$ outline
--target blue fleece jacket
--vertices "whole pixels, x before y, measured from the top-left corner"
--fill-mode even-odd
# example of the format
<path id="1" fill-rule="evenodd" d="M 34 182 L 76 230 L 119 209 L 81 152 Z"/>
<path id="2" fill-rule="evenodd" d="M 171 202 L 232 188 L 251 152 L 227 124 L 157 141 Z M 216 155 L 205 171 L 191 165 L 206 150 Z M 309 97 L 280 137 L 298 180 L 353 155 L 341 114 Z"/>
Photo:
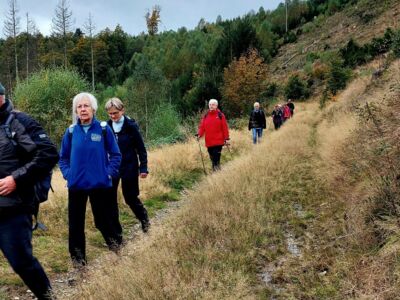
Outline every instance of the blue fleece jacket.
<path id="1" fill-rule="evenodd" d="M 111 177 L 113 178 L 118 177 L 118 172 L 121 161 L 121 154 L 111 128 L 107 124 L 105 137 L 103 134 L 102 129 L 99 121 L 94 118 L 86 134 L 79 123 L 74 126 L 72 134 L 69 131 L 69 127 L 66 131 L 63 138 L 60 153 L 60 158 L 59 165 L 64 178 L 67 180 L 68 189 L 83 190 L 111 187 L 112 183 Z"/>

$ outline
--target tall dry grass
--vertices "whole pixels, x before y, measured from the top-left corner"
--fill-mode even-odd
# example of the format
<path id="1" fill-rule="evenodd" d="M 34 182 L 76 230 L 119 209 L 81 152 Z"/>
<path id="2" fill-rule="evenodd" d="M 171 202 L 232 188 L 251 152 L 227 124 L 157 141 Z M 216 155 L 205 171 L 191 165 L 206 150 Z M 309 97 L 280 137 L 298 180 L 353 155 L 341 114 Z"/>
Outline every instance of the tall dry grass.
<path id="1" fill-rule="evenodd" d="M 267 136 L 262 144 L 256 146 L 239 159 L 227 163 L 221 171 L 208 176 L 188 193 L 184 207 L 161 228 L 154 229 L 151 235 L 139 245 L 128 245 L 119 262 L 111 268 L 106 260 L 102 267 L 90 274 L 91 284 L 82 287 L 81 294 L 73 296 L 85 299 L 186 299 L 200 298 L 209 299 L 256 298 L 260 295 L 256 274 L 260 263 L 260 254 L 265 255 L 268 260 L 286 251 L 284 240 L 284 228 L 296 225 L 286 222 L 291 218 L 297 217 L 292 205 L 298 203 L 305 204 L 313 200 L 313 195 L 318 195 L 319 187 L 315 183 L 310 166 L 307 162 L 312 156 L 313 151 L 309 143 L 312 126 L 315 122 L 313 110 L 304 110 L 296 114 L 296 118 L 288 122 L 283 129 Z M 272 247 L 270 251 L 260 250 L 267 246 Z"/>
<path id="2" fill-rule="evenodd" d="M 315 104 L 299 105 L 300 112 L 278 132 L 273 132 L 260 144 L 238 159 L 227 164 L 223 170 L 207 177 L 189 192 L 184 207 L 163 226 L 156 229 L 138 245 L 128 245 L 122 257 L 110 267 L 110 262 L 105 261 L 100 268 L 90 273 L 90 284 L 82 286 L 77 297 L 85 299 L 242 299 L 266 298 L 289 299 L 394 299 L 398 293 L 398 230 L 398 224 L 391 219 L 381 220 L 371 219 L 377 204 L 373 199 L 380 199 L 380 194 L 376 151 L 383 142 L 371 132 L 374 126 L 360 122 L 360 108 L 368 102 L 395 98 L 399 91 L 393 88 L 398 82 L 392 78 L 397 69 L 393 67 L 380 83 L 372 83 L 368 77 L 361 77 L 355 81 L 331 104 L 321 113 Z M 388 128 L 385 142 L 398 137 L 397 123 L 387 121 L 399 114 L 383 113 L 382 128 Z M 268 286 L 261 285 L 257 275 L 262 267 L 273 264 L 272 280 Z M 301 252 L 300 256 L 291 255 L 287 245 L 288 233 L 298 241 Z M 379 249 L 377 230 L 385 233 L 385 246 Z M 386 111 L 398 102 L 392 100 L 385 103 Z M 393 156 L 399 146 L 389 148 Z"/>
<path id="3" fill-rule="evenodd" d="M 55 193 L 50 192 L 48 201 L 41 205 L 39 220 L 46 225 L 47 231 L 36 230 L 34 234 L 33 243 L 34 253 L 50 276 L 67 272 L 72 267 L 69 256 L 68 249 L 67 191 L 66 183 L 59 170 L 55 170 L 52 180 L 52 186 Z M 152 150 L 148 152 L 149 166 L 150 173 L 148 177 L 140 180 L 141 198 L 145 203 L 155 197 L 164 195 L 166 199 L 173 189 L 169 183 L 194 174 L 201 174 L 202 168 L 199 146 L 196 140 L 192 139 L 185 143 L 175 144 Z M 86 227 L 87 254 L 90 262 L 108 252 L 100 233 L 95 229 L 91 211 L 88 204 Z M 251 136 L 246 132 L 232 130 L 231 135 L 233 142 L 230 148 L 234 157 L 251 149 Z M 13 272 L 3 257 L 0 255 L 0 286 L 21 286 L 22 282 Z M 120 193 L 119 198 L 121 215 L 130 217 L 124 226 L 127 230 L 135 220 L 131 211 L 124 202 Z M 206 166 L 207 172 L 211 171 L 211 166 L 203 139 L 200 143 Z M 232 159 L 231 155 L 224 148 L 223 153 L 223 160 L 227 161 Z"/>

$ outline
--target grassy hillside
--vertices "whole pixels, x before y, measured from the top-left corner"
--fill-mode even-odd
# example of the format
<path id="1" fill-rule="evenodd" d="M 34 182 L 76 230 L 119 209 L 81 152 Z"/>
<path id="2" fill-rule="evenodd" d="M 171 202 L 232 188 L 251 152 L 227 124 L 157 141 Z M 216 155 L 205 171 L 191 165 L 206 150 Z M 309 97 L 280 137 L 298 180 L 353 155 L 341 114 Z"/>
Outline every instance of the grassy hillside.
<path id="1" fill-rule="evenodd" d="M 226 164 L 222 171 L 209 176 L 188 192 L 184 207 L 161 227 L 155 228 L 150 236 L 141 242 L 128 245 L 119 261 L 104 261 L 101 267 L 89 271 L 90 284 L 82 286 L 79 296 L 85 299 L 233 299 L 340 299 L 394 299 L 399 291 L 397 251 L 399 226 L 395 214 L 398 208 L 397 195 L 399 185 L 391 171 L 398 173 L 399 155 L 398 132 L 400 115 L 395 104 L 399 99 L 399 64 L 397 60 L 380 82 L 372 82 L 369 76 L 361 76 L 328 107 L 321 112 L 316 104 L 298 104 L 295 117 L 279 131 L 270 133 L 262 143 L 237 159 Z M 365 115 L 366 103 L 370 107 L 378 107 L 380 112 L 370 109 L 370 117 Z M 381 129 L 377 135 L 377 123 Z"/>
<path id="2" fill-rule="evenodd" d="M 333 15 L 328 17 L 321 15 L 312 22 L 307 23 L 298 29 L 301 33 L 298 37 L 297 42 L 283 45 L 270 65 L 271 77 L 277 82 L 287 79 L 288 73 L 303 69 L 307 61 L 307 56 L 311 53 L 319 53 L 332 50 L 337 50 L 344 46 L 351 38 L 360 44 L 368 43 L 375 37 L 382 36 L 385 31 L 388 27 L 395 28 L 400 28 L 400 3 L 395 0 L 376 1 L 366 0 L 360 0 L 357 5 L 347 7 L 346 9 Z"/>
<path id="3" fill-rule="evenodd" d="M 67 190 L 59 172 L 55 173 L 53 184 L 55 191 L 49 202 L 43 205 L 42 219 L 49 228 L 46 232 L 36 232 L 33 240 L 35 253 L 53 280 L 61 278 L 65 282 L 73 275 L 74 285 L 56 285 L 55 291 L 60 299 L 337 299 L 395 299 L 399 297 L 400 199 L 400 111 L 400 61 L 387 60 L 388 68 L 379 76 L 371 76 L 372 70 L 379 68 L 382 63 L 380 58 L 355 70 L 351 83 L 321 110 L 319 103 L 320 94 L 306 102 L 296 102 L 295 116 L 278 131 L 268 130 L 261 144 L 253 146 L 247 129 L 232 132 L 232 153 L 224 150 L 222 171 L 204 176 L 198 145 L 194 140 L 149 151 L 150 177 L 141 181 L 141 193 L 152 218 L 171 201 L 180 201 L 180 207 L 161 222 L 155 222 L 149 235 L 132 235 L 131 228 L 136 222 L 128 208 L 121 202 L 121 221 L 129 241 L 120 256 L 108 252 L 88 213 L 87 237 L 89 268 L 81 274 L 72 271 L 67 249 Z M 297 43 L 283 45 L 270 67 L 272 79 L 281 83 L 291 73 L 303 68 L 308 54 L 343 47 L 351 37 L 362 44 L 383 33 L 387 27 L 399 28 L 400 4 L 396 0 L 374 1 L 360 0 L 357 5 L 329 17 L 320 17 L 302 27 Z M 0 296 L 25 294 L 25 288 L 4 260 L 0 257 Z M 203 154 L 210 174 L 208 156 L 204 147 Z"/>

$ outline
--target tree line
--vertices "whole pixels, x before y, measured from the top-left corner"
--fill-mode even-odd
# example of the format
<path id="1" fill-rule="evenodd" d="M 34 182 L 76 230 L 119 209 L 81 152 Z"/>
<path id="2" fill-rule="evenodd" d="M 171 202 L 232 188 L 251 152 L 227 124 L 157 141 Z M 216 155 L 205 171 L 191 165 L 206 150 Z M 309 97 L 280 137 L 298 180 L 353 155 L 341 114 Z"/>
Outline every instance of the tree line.
<path id="1" fill-rule="evenodd" d="M 0 40 L 0 58 L 3 63 L 0 72 L 0 79 L 12 95 L 21 95 L 17 88 L 23 81 L 39 74 L 46 74 L 45 70 L 61 68 L 66 71 L 75 72 L 85 81 L 84 85 L 96 93 L 101 103 L 105 97 L 116 95 L 123 98 L 148 137 L 152 135 L 150 118 L 154 121 L 162 111 L 170 111 L 168 115 L 163 117 L 176 119 L 177 123 L 202 109 L 206 101 L 211 98 L 221 99 L 222 107 L 227 109 L 233 116 L 241 116 L 255 100 L 267 102 L 274 88 L 265 76 L 269 63 L 275 56 L 282 45 L 296 41 L 299 26 L 322 14 L 332 14 L 350 4 L 354 4 L 358 0 L 285 0 L 274 10 L 266 10 L 261 6 L 257 12 L 251 11 L 242 16 L 227 21 L 218 16 L 214 23 L 201 19 L 195 29 L 188 30 L 185 26 L 175 31 L 158 32 L 158 26 L 162 17 L 162 7 L 156 6 L 148 11 L 143 21 L 147 26 L 147 31 L 135 36 L 126 33 L 119 24 L 114 29 L 107 28 L 96 31 L 95 18 L 89 11 L 86 23 L 74 28 L 73 11 L 67 0 L 60 0 L 54 10 L 52 21 L 52 33 L 48 36 L 43 35 L 36 27 L 33 19 L 26 13 L 23 23 L 20 18 L 20 9 L 16 0 L 10 0 L 3 29 L 6 38 Z M 64 101 L 70 101 L 71 95 L 66 95 Z"/>

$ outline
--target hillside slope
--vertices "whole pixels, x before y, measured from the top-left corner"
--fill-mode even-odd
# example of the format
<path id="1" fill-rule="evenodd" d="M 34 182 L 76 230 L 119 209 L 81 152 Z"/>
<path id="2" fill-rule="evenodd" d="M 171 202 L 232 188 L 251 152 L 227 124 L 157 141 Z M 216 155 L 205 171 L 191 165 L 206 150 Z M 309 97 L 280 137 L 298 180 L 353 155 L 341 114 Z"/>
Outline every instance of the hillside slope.
<path id="1" fill-rule="evenodd" d="M 121 259 L 110 268 L 108 262 L 101 268 L 90 274 L 91 284 L 83 286 L 79 297 L 86 299 L 233 299 L 340 299 L 394 299 L 399 291 L 397 252 L 399 226 L 389 214 L 379 219 L 375 218 L 378 203 L 389 200 L 371 201 L 380 198 L 380 176 L 389 177 L 391 169 L 399 165 L 399 138 L 393 140 L 392 134 L 399 134 L 399 109 L 389 118 L 382 118 L 391 106 L 399 100 L 400 64 L 397 60 L 379 82 L 373 82 L 369 76 L 360 76 L 338 97 L 337 101 L 321 112 L 316 104 L 298 104 L 295 116 L 280 130 L 267 135 L 263 143 L 226 165 L 222 171 L 210 175 L 188 193 L 184 207 L 163 226 L 154 230 L 151 236 L 139 245 L 128 245 Z M 389 156 L 392 168 L 381 162 L 387 172 L 376 172 L 375 162 Z M 394 196 L 396 191 L 388 187 L 386 197 Z M 382 138 L 390 152 L 382 152 Z M 379 135 L 374 132 L 378 122 L 382 128 Z M 387 230 L 383 238 L 379 236 L 379 228 Z M 371 114 L 367 117 L 362 113 L 367 107 Z M 371 106 L 380 108 L 371 112 Z M 393 188 L 399 187 L 395 180 Z"/>
<path id="2" fill-rule="evenodd" d="M 370 41 L 375 37 L 382 36 L 385 31 L 388 27 L 395 28 L 400 28 L 400 5 L 399 1 L 393 0 L 378 1 L 370 0 L 362 0 L 356 5 L 350 7 L 329 17 L 321 16 L 299 28 L 303 33 L 299 35 L 296 43 L 290 43 L 282 46 L 279 50 L 278 54 L 274 59 L 270 65 L 270 75 L 273 81 L 280 82 L 286 79 L 289 73 L 302 69 L 306 63 L 307 54 L 314 52 L 322 52 L 326 50 L 337 50 L 344 46 L 352 38 L 361 45 Z"/>

